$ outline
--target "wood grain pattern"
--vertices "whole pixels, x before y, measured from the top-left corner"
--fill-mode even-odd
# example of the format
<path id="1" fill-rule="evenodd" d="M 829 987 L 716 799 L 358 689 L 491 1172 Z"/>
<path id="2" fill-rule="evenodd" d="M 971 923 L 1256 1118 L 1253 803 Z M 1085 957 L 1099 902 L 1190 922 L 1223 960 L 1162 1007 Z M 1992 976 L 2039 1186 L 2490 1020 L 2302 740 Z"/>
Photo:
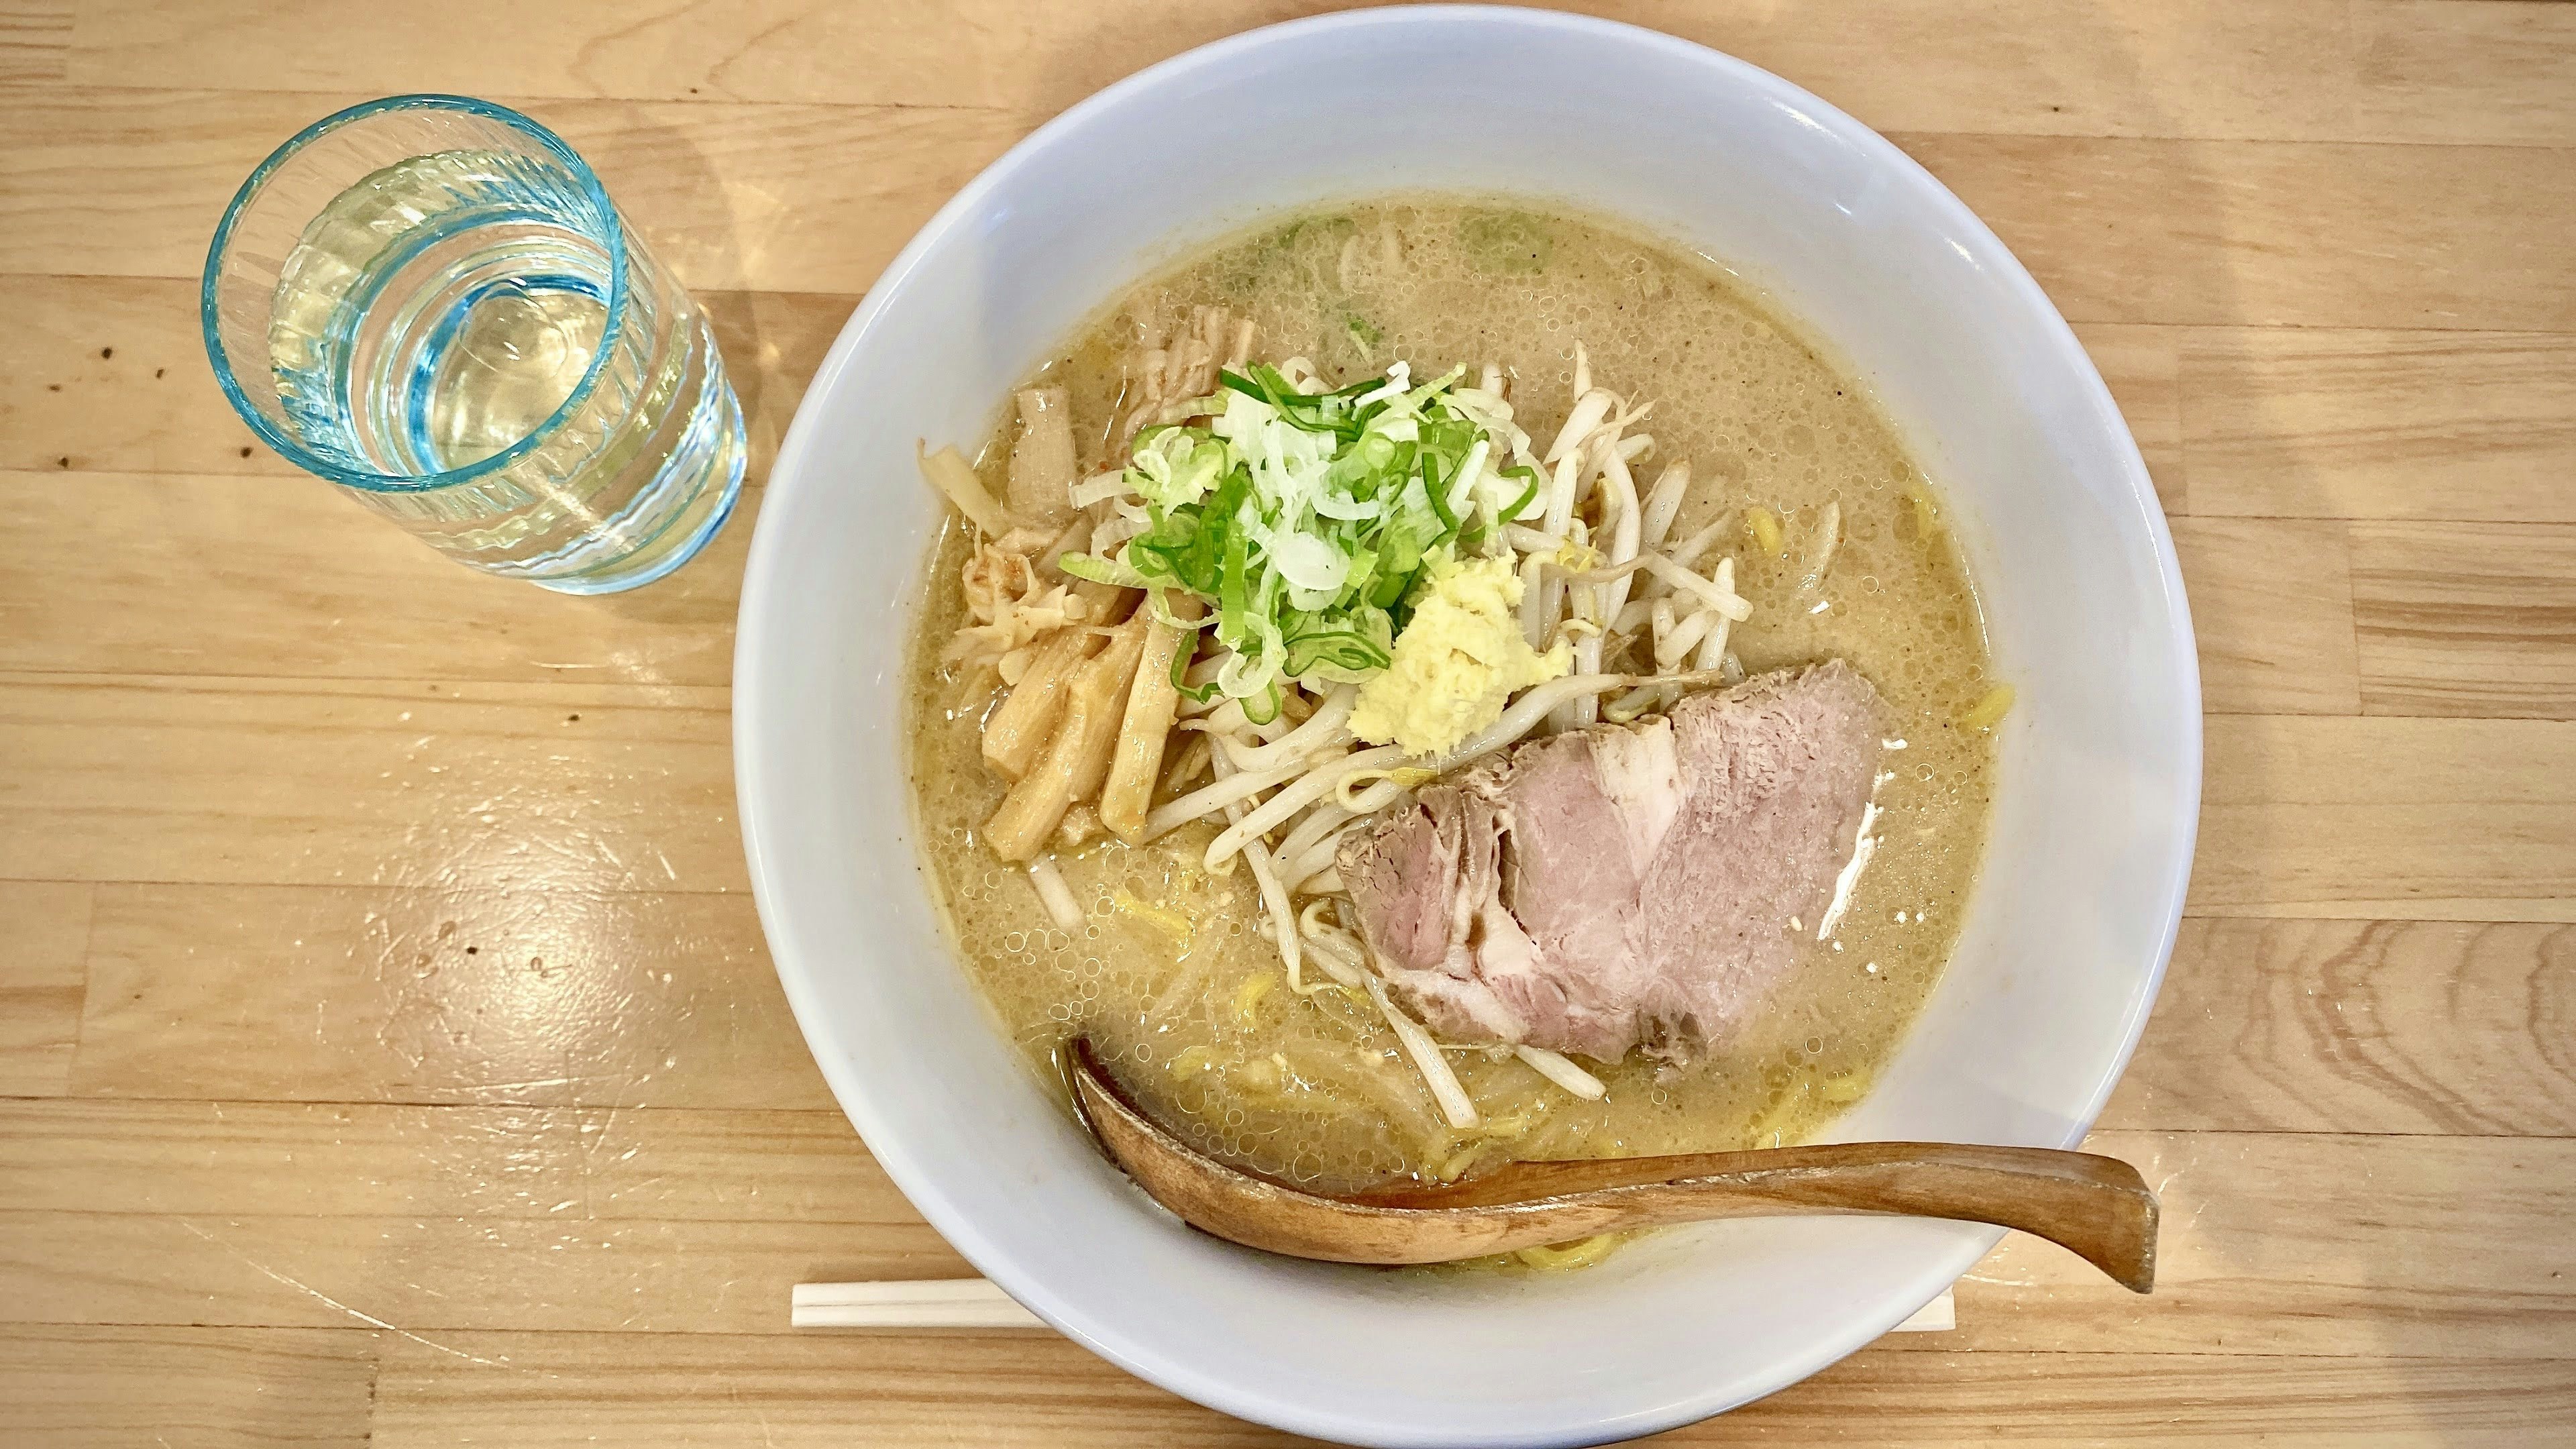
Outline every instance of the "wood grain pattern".
<path id="1" fill-rule="evenodd" d="M 0 88 L 60 82 L 67 73 L 72 25 L 72 11 L 66 0 L 11 0 L 0 8 Z"/>
<path id="2" fill-rule="evenodd" d="M 2193 329 L 2180 334 L 2182 446 L 2196 481 L 2189 507 L 2197 514 L 2457 519 L 2503 522 L 2576 521 L 2576 492 L 2563 485 L 2576 471 L 2576 338 L 2525 333 L 2314 331 L 2303 329 Z"/>
<path id="3" fill-rule="evenodd" d="M 2178 517 L 2170 521 L 2192 608 L 2206 710 L 2225 714 L 2355 714 L 2361 703 L 2348 542 L 2343 523 L 2328 521 Z"/>
<path id="4" fill-rule="evenodd" d="M 227 405 L 208 365 L 196 312 L 198 288 L 194 279 L 0 274 L 0 303 L 15 324 L 0 336 L 0 469 L 40 474 L 95 471 L 160 475 L 251 475 L 311 483 L 311 477 L 260 445 Z M 699 291 L 693 294 L 709 316 L 745 414 L 753 484 L 762 479 L 810 376 L 858 301 L 857 295 Z"/>
<path id="5" fill-rule="evenodd" d="M 1052 1334 L 1003 1332 L 926 1335 L 689 1336 L 502 1333 L 442 1334 L 430 1345 L 401 1341 L 386 1345 L 371 1444 L 406 1449 L 467 1442 L 543 1446 L 646 1440 L 695 1446 L 1021 1446 L 1128 1446 L 1141 1443 L 1232 1449 L 1311 1443 L 1230 1419 L 1152 1389 Z"/>
<path id="6" fill-rule="evenodd" d="M 734 1334 L 779 1331 L 787 1325 L 787 1295 L 795 1282 L 967 1276 L 973 1271 L 926 1224 L 576 1220 L 258 1215 L 211 1217 L 0 1210 L 0 1322 L 313 1327 L 398 1325 L 411 1333 L 532 1328 L 554 1331 Z"/>
<path id="7" fill-rule="evenodd" d="M 2352 589 L 2364 712 L 2381 715 L 2427 714 L 2558 719 L 2576 718 L 2576 527 L 2458 523 L 2354 524 L 2352 529 Z"/>
<path id="8" fill-rule="evenodd" d="M 2539 924 L 2201 919 L 2185 922 L 2156 1010 L 2152 1050 L 2136 1059 L 2102 1118 L 2106 1128 L 2212 1131 L 2253 1128 L 2283 1131 L 2576 1137 L 2576 927 Z"/>
<path id="9" fill-rule="evenodd" d="M 0 1326 L 0 1437 L 24 1449 L 124 1449 L 157 1443 L 207 1449 L 338 1449 L 365 1445 L 372 1413 L 377 1365 L 376 1335 L 367 1332 L 136 1327 L 56 1327 L 36 1331 Z"/>
<path id="10" fill-rule="evenodd" d="M 2565 921 L 2576 918 L 2576 724 L 2534 721 L 2212 716 L 2207 722 L 2203 812 L 2189 909 L 2201 914 Z"/>
<path id="11" fill-rule="evenodd" d="M 77 1042 L 86 975 L 93 889 L 81 884 L 0 881 L 0 922 L 6 922 L 7 946 L 0 949 L 0 1098 L 61 1095 L 67 1085 Z"/>
<path id="12" fill-rule="evenodd" d="M 41 879 L 381 885 L 582 891 L 746 889 L 732 809 L 725 693 L 679 686 L 235 680 L 129 677 L 83 682 L 0 676 L 0 753 L 15 760 L 18 787 L 0 799 L 0 875 Z"/>
<path id="13" fill-rule="evenodd" d="M 1315 1442 L 1258 1430 L 1152 1393 L 1058 1339 L 1025 1333 L 904 1340 L 869 1337 L 697 1340 L 482 1334 L 444 1337 L 435 1348 L 399 1341 L 387 1344 L 373 1444 L 388 1449 L 487 1441 L 547 1449 L 618 1435 L 662 1435 L 675 1442 L 737 1449 L 874 1444 L 1116 1447 L 1142 1442 L 1268 1449 Z M 2031 1446 L 2087 1446 L 2113 1442 L 2221 1442 L 2255 1436 L 2286 1449 L 2453 1449 L 2453 1445 L 2522 1449 L 2532 1429 L 2576 1416 L 2576 1394 L 2561 1363 L 2526 1360 L 2436 1360 L 2393 1365 L 2287 1357 L 2043 1353 L 1907 1351 L 1879 1347 L 1736 1413 L 1644 1442 L 1667 1446 L 1851 1443 L 1911 1449 L 1975 1449 L 2002 1441 Z M 2129 1396 L 2148 1373 L 2166 1397 L 2144 1416 Z M 828 1387 L 855 1382 L 878 1386 L 863 1397 Z M 460 1354 L 506 1365 L 497 1372 Z"/>
<path id="14" fill-rule="evenodd" d="M 0 1101 L 0 1168 L 12 1181 L 11 1207 L 19 1210 L 216 1218 L 247 1216 L 444 1216 L 483 1220 L 753 1222 L 914 1225 L 919 1221 L 837 1112 L 319 1104 L 225 1101 Z"/>
<path id="15" fill-rule="evenodd" d="M 249 473 L 292 478 L 298 471 L 264 447 L 230 409 L 216 385 L 194 314 L 195 284 L 174 279 L 0 276 L 0 299 L 14 325 L 0 331 L 0 468 L 39 473 L 103 469 L 158 473 Z"/>
<path id="16" fill-rule="evenodd" d="M 2188 508 L 2180 406 L 2178 329 L 2119 323 L 2088 323 L 2074 329 L 2119 405 L 2168 514 L 2180 514 Z"/>
<path id="17" fill-rule="evenodd" d="M 1954 4 L 1917 0 L 1872 7 L 1866 27 L 1817 23 L 1788 6 L 1634 0 L 1561 6 L 1650 26 L 1709 44 L 1810 86 L 1881 130 L 2282 139 L 2563 143 L 2576 140 L 2576 75 L 2565 63 L 2576 29 L 2546 7 L 2466 3 L 2377 3 L 2310 7 L 2090 0 Z M 198 13 L 135 0 L 93 0 L 68 65 L 76 83 L 342 91 L 479 86 L 525 95 L 990 107 L 1053 112 L 1137 67 L 1255 25 L 1344 6 L 1276 0 L 1227 0 L 1178 8 L 1152 0 L 880 6 L 863 13 L 810 0 L 769 0 L 738 7 L 687 6 L 643 17 L 472 0 L 435 25 L 397 10 L 360 14 L 289 0 Z M 470 40 L 499 25 L 522 38 L 497 57 Z M 2496 105 L 2492 75 L 2509 66 L 2508 104 Z M 960 43 L 977 46 L 975 65 L 951 64 Z"/>
<path id="18" fill-rule="evenodd" d="M 0 669 L 40 674 L 224 675 L 240 668 L 243 641 L 263 639 L 262 673 L 278 677 L 382 678 L 395 657 L 409 678 L 726 687 L 731 673 L 730 631 L 750 529 L 729 526 L 702 557 L 716 566 L 675 575 L 666 587 L 606 598 L 498 590 L 315 478 L 178 473 L 0 473 L 0 508 L 33 527 L 116 536 L 118 548 L 100 553 L 66 551 L 24 559 L 11 569 L 11 596 L 0 604 Z M 764 489 L 747 488 L 737 510 L 743 523 L 756 521 Z M 120 607 L 102 612 L 96 601 L 113 597 Z"/>
<path id="19" fill-rule="evenodd" d="M 2576 331 L 2576 290 L 2550 240 L 2576 228 L 2576 152 L 2542 147 L 2425 147 L 1899 133 L 1894 137 L 1984 216 L 2076 322 L 2476 328 Z M 657 253 L 695 288 L 858 292 L 944 199 L 1036 122 L 1024 113 L 950 109 L 533 100 L 514 98 L 582 150 Z M 0 94 L 0 273 L 194 277 L 203 264 L 203 238 L 148 223 L 173 211 L 213 217 L 273 142 L 354 96 L 71 89 L 36 100 Z M 2271 237 L 2333 236 L 2331 247 L 2277 247 Z M 2147 194 L 2167 204 L 2142 215 L 2133 200 Z M 2391 193 L 2418 199 L 2406 209 L 2385 206 Z"/>
<path id="20" fill-rule="evenodd" d="M 226 1100 L 829 1109 L 833 1106 L 780 994 L 747 894 L 114 885 L 100 887 L 89 953 L 90 982 L 72 1091 L 84 1096 Z"/>
<path id="21" fill-rule="evenodd" d="M 947 197 L 1035 124 L 1033 117 L 983 110 L 535 100 L 503 94 L 579 148 L 654 252 L 695 290 L 863 292 L 878 270 Z M 0 272 L 195 279 L 212 226 L 243 177 L 274 147 L 314 119 L 367 97 L 366 93 L 307 94 L 67 88 L 38 96 L 0 92 Z M 171 215 L 205 219 L 184 229 L 162 223 Z"/>
<path id="22" fill-rule="evenodd" d="M 1323 7 L 1305 0 L 746 0 L 746 4 L 345 6 L 314 0 L 0 0 L 0 696 L 0 1442 L 38 1446 L 850 1445 L 1276 1445 L 1297 1442 L 1188 1405 L 1045 1333 L 786 1337 L 786 1285 L 805 1278 L 969 1272 L 903 1202 L 834 1107 L 783 1003 L 748 899 L 729 791 L 729 629 L 760 478 L 823 350 L 892 252 L 954 188 L 1031 126 L 1110 80 L 1202 41 Z M 2012 1238 L 1959 1285 L 1955 1332 L 1899 1337 L 1668 1444 L 2501 1446 L 2576 1437 L 2576 1303 L 2564 1222 L 2576 1155 L 2576 251 L 2576 6 L 2488 0 L 1724 0 L 1591 0 L 1587 8 L 1717 44 L 1891 132 L 1994 225 L 2073 321 L 2127 418 L 2170 516 L 2199 627 L 2208 708 L 2208 792 L 2191 909 L 2157 1013 L 2091 1147 L 2136 1162 L 2165 1196 L 2160 1292 L 2136 1301 L 2051 1245 Z M 216 393 L 197 334 L 196 278 L 216 214 L 250 166 L 296 128 L 350 100 L 424 88 L 519 100 L 591 156 L 627 213 L 708 308 L 750 421 L 754 507 L 688 572 L 621 601 L 566 600 L 454 571 L 257 446 Z"/>
<path id="23" fill-rule="evenodd" d="M 2576 1359 L 2576 1284 L 2565 1245 L 2519 1228 L 2576 1185 L 2576 1144 L 2561 1138 L 2406 1137 L 2212 1132 L 2166 1134 L 2096 1131 L 2086 1145 L 2136 1164 L 2166 1205 L 2155 1297 L 2079 1291 L 2093 1271 L 2051 1245 L 2011 1237 L 1957 1285 L 1959 1334 L 1940 1347 L 2028 1349 L 2111 1339 L 2131 1351 L 2368 1357 L 2390 1359 L 2523 1355 Z"/>
<path id="24" fill-rule="evenodd" d="M 2400 328 L 2576 330 L 2576 289 L 2550 240 L 2576 225 L 2576 162 L 2567 151 L 2521 147 L 2426 147 L 1902 134 L 1896 139 L 1995 227 L 2071 321 Z M 2143 212 L 2136 200 L 2152 194 L 2160 202 Z M 2403 208 L 2385 204 L 2392 194 L 2410 198 Z"/>

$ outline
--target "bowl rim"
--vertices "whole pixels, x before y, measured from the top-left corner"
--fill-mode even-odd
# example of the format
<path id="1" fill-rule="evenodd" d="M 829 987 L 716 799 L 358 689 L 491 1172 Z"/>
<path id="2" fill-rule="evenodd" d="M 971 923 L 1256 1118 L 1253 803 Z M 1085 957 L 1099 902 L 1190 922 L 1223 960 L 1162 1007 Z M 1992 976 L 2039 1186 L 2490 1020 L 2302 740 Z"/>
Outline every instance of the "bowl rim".
<path id="1" fill-rule="evenodd" d="M 2058 1146 L 2074 1148 L 2086 1137 L 2132 1057 L 2161 988 L 2178 932 L 2195 853 L 2203 766 L 2202 699 L 2193 625 L 2170 529 L 2135 439 L 2092 360 L 2055 304 L 2001 239 L 1934 175 L 1878 132 L 1796 84 L 1715 48 L 1635 24 L 1549 10 L 1481 3 L 1369 8 L 1297 19 L 1244 31 L 1181 53 L 1116 81 L 1045 122 L 983 169 L 924 224 L 866 292 L 809 383 L 770 472 L 771 501 L 813 487 L 805 459 L 815 427 L 806 414 L 857 354 L 928 256 L 942 248 L 1024 170 L 1099 114 L 1282 39 L 1391 26 L 1483 25 L 1612 40 L 1686 61 L 1801 117 L 1921 191 L 1957 242 L 1977 252 L 2046 332 L 2086 398 L 2086 422 L 2114 443 L 2114 460 L 2154 547 L 2153 583 L 2167 606 L 2176 661 L 2172 704 L 2188 730 L 2177 742 L 2176 847 L 2161 882 L 2164 905 L 2148 971 L 2104 1071 Z M 1133 1344 L 1087 1305 L 1061 1301 L 1028 1280 L 948 1194 L 877 1108 L 850 1065 L 817 1052 L 817 1065 L 866 1146 L 906 1198 L 960 1255 L 1063 1335 L 1139 1378 L 1234 1417 L 1336 1442 L 1435 1442 L 1391 1435 L 1385 1423 L 1276 1396 Z M 748 742 L 757 738 L 770 678 L 761 661 L 762 620 L 793 608 L 773 562 L 788 546 L 782 529 L 757 527 L 746 561 L 732 683 L 737 806 L 755 903 L 781 984 L 802 1029 L 821 1018 L 806 966 L 776 944 L 791 937 L 763 841 L 772 778 Z M 2002 1239 L 2004 1228 L 1985 1228 L 1928 1257 L 1902 1312 L 1856 1317 L 1849 1330 L 1780 1365 L 1778 1385 L 1749 1395 L 1725 1385 L 1581 1426 L 1547 1425 L 1498 1443 L 1598 1443 L 1651 1434 L 1703 1420 L 1808 1378 L 1880 1336 L 1951 1284 Z"/>

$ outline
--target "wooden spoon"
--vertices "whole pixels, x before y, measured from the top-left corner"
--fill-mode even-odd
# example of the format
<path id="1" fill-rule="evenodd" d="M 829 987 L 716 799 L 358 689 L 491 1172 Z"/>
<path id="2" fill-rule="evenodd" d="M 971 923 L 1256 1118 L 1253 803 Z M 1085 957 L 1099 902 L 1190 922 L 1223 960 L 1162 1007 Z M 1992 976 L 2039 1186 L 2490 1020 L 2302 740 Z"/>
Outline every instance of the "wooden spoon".
<path id="1" fill-rule="evenodd" d="M 1086 1038 L 1076 1038 L 1066 1056 L 1076 1107 L 1108 1153 L 1151 1197 L 1197 1228 L 1239 1244 L 1299 1258 L 1377 1265 L 1437 1263 L 1645 1228 L 1732 1217 L 1825 1214 L 1921 1216 L 1990 1223 L 2030 1233 L 2065 1246 L 2134 1292 L 2152 1289 L 2158 1211 L 2156 1199 L 2132 1166 L 2114 1159 L 2065 1150 L 1933 1143 L 1860 1143 L 1636 1158 L 1514 1163 L 1456 1186 L 1387 1188 L 1344 1199 L 1310 1193 L 1205 1157 L 1150 1119 L 1108 1073 Z"/>

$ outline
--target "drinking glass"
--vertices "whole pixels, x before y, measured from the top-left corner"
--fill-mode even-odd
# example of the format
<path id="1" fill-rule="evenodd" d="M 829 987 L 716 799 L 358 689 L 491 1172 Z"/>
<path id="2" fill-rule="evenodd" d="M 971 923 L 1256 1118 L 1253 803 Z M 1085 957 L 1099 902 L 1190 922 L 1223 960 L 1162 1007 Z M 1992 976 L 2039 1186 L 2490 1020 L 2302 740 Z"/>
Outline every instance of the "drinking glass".
<path id="1" fill-rule="evenodd" d="M 584 160 L 547 128 L 506 108 L 470 98 L 415 94 L 369 102 L 316 122 L 277 150 L 244 183 L 216 230 L 203 280 L 202 323 L 214 371 L 236 410 L 269 446 L 469 566 L 569 593 L 607 593 L 648 583 L 682 564 L 719 530 L 738 498 L 746 457 L 742 415 L 705 316 L 625 222 Z"/>

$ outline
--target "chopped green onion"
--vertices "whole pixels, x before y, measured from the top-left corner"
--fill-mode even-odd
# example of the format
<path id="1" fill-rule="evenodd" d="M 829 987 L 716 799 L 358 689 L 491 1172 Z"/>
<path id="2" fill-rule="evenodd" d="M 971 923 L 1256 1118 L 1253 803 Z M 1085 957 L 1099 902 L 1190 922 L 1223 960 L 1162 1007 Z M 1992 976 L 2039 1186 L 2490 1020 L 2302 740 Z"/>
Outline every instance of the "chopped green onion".
<path id="1" fill-rule="evenodd" d="M 1140 432 L 1123 483 L 1144 505 L 1148 523 L 1112 558 L 1068 555 L 1068 573 L 1120 585 L 1186 589 L 1210 605 L 1204 625 L 1232 656 L 1215 681 L 1191 691 L 1184 683 L 1190 650 L 1175 665 L 1174 682 L 1196 699 L 1232 696 L 1256 722 L 1275 718 L 1284 684 L 1362 683 L 1386 667 L 1427 564 L 1483 543 L 1493 494 L 1463 475 L 1469 455 L 1480 446 L 1501 454 L 1522 438 L 1483 396 L 1464 404 L 1454 397 L 1464 369 L 1416 385 L 1405 364 L 1334 391 L 1303 392 L 1274 366 L 1256 363 L 1220 371 L 1218 397 L 1199 418 Z M 1507 519 L 1539 495 L 1539 478 L 1525 466 L 1482 473 L 1486 478 L 1526 475 L 1527 484 Z M 1469 506 L 1452 506 L 1451 491 L 1463 490 Z"/>

